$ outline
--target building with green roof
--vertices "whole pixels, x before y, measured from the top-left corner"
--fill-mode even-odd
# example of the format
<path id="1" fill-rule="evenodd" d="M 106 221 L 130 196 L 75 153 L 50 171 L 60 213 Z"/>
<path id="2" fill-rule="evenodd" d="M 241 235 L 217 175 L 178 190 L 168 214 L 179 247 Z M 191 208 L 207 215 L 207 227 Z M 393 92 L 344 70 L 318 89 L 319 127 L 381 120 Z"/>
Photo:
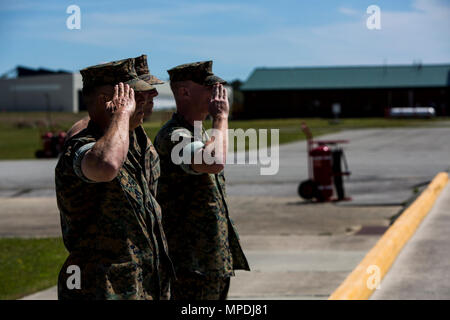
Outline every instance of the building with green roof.
<path id="1" fill-rule="evenodd" d="M 428 65 L 415 65 L 377 66 L 310 67 L 276 68 L 256 68 L 241 88 L 244 95 L 244 107 L 237 116 L 243 118 L 326 117 L 333 117 L 332 105 L 339 105 L 341 117 L 381 117 L 386 115 L 387 111 L 393 108 L 420 107 L 434 107 L 437 115 L 448 115 L 449 110 L 450 64 Z"/>

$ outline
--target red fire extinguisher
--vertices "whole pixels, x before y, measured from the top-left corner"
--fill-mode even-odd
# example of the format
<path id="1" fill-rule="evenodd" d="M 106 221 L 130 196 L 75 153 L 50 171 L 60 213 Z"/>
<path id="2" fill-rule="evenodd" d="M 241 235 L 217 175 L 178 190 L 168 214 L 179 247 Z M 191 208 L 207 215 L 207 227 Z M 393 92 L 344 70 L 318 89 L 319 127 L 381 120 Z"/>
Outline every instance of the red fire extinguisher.
<path id="1" fill-rule="evenodd" d="M 52 143 L 53 133 L 51 132 L 47 132 L 42 135 L 43 146 L 43 152 L 45 157 L 52 157 Z"/>
<path id="2" fill-rule="evenodd" d="M 58 134 L 58 137 L 56 147 L 56 154 L 54 155 L 55 157 L 59 155 L 58 154 L 62 152 L 63 150 L 64 143 L 67 135 L 66 132 L 62 131 L 61 130 Z"/>
<path id="3" fill-rule="evenodd" d="M 43 146 L 43 149 L 35 151 L 35 156 L 38 158 L 53 158 L 58 156 L 60 152 L 62 152 L 63 147 L 66 136 L 66 134 L 63 130 L 58 133 L 49 131 L 42 134 L 41 138 Z"/>
<path id="4" fill-rule="evenodd" d="M 351 198 L 345 196 L 344 187 L 342 177 L 350 175 L 345 157 L 342 148 L 337 147 L 338 144 L 344 143 L 348 143 L 348 140 L 313 140 L 312 134 L 306 124 L 302 122 L 302 129 L 307 138 L 308 162 L 308 171 L 309 179 L 301 182 L 298 187 L 298 194 L 303 198 L 307 200 L 315 200 L 319 202 L 351 200 Z M 338 198 L 332 198 L 334 189 L 333 185 L 335 186 Z M 344 162 L 346 171 L 342 171 L 341 164 L 342 159 Z"/>
<path id="5" fill-rule="evenodd" d="M 317 185 L 318 192 L 320 196 L 320 201 L 328 201 L 332 197 L 333 193 L 333 169 L 332 154 L 331 150 L 326 144 L 320 144 L 311 150 L 310 153 L 313 169 L 314 179 Z"/>

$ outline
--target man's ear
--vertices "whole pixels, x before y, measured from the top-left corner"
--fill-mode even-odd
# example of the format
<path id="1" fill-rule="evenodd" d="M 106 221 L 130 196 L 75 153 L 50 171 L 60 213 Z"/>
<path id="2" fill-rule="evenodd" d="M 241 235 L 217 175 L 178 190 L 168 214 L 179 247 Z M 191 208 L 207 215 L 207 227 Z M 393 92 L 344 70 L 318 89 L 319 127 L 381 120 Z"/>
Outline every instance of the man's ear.
<path id="1" fill-rule="evenodd" d="M 106 105 L 106 102 L 108 102 L 108 98 L 105 93 L 99 93 L 97 96 L 97 105 L 104 105 L 102 106 Z"/>
<path id="2" fill-rule="evenodd" d="M 97 105 L 104 106 L 105 106 L 107 102 L 112 100 L 114 92 L 114 90 L 112 86 L 107 85 L 97 88 L 97 92 L 96 99 Z"/>
<path id="3" fill-rule="evenodd" d="M 190 97 L 191 95 L 191 93 L 188 87 L 184 86 L 182 86 L 178 89 L 180 90 L 180 95 L 183 97 Z"/>

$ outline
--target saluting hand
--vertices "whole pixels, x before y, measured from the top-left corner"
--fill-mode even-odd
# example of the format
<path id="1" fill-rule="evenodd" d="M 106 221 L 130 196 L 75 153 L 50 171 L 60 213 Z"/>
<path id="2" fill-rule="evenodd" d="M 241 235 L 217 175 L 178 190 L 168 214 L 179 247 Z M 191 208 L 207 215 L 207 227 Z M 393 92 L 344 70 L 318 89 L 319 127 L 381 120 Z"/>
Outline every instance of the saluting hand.
<path id="1" fill-rule="evenodd" d="M 124 112 L 130 116 L 134 113 L 136 106 L 134 94 L 134 90 L 127 84 L 124 85 L 121 81 L 119 84 L 114 86 L 114 94 L 112 100 L 106 103 L 106 108 L 108 112 L 112 114 Z"/>
<path id="2" fill-rule="evenodd" d="M 220 83 L 215 83 L 213 87 L 209 104 L 209 113 L 213 118 L 220 117 L 228 118 L 229 110 L 229 105 L 226 88 Z"/>

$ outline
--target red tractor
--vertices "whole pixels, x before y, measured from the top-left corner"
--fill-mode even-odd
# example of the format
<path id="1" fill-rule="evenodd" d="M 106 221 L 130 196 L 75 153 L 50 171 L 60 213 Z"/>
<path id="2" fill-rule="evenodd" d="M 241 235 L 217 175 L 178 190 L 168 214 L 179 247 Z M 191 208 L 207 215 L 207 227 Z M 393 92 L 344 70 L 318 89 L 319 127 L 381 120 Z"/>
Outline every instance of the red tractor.
<path id="1" fill-rule="evenodd" d="M 298 190 L 298 194 L 303 198 L 307 200 L 314 200 L 318 202 L 350 200 L 352 199 L 345 196 L 342 176 L 350 176 L 350 174 L 343 150 L 337 144 L 348 143 L 348 140 L 313 140 L 311 132 L 304 122 L 302 124 L 302 129 L 307 138 L 308 162 L 308 169 L 309 179 L 300 183 Z M 344 162 L 345 167 L 345 171 L 342 171 L 341 162 Z M 336 188 L 337 198 L 333 198 L 334 190 Z"/>

